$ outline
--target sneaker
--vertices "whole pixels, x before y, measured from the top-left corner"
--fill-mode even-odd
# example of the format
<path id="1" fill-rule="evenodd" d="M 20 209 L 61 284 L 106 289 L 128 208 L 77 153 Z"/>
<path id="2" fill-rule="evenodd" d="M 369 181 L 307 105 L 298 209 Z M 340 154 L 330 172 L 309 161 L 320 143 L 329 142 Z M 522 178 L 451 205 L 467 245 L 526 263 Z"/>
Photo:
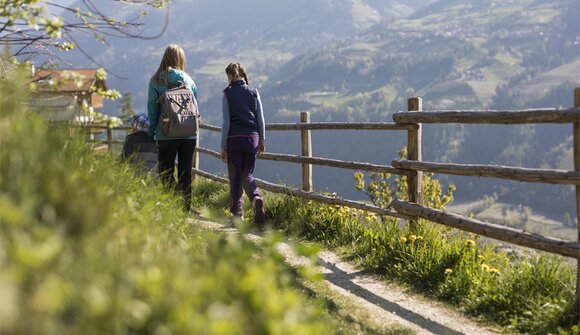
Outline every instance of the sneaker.
<path id="1" fill-rule="evenodd" d="M 263 199 L 260 197 L 256 197 L 253 199 L 254 215 L 254 222 L 258 227 L 262 231 L 264 227 L 264 218 L 263 203 Z"/>
<path id="2" fill-rule="evenodd" d="M 228 227 L 231 228 L 235 228 L 236 224 L 237 223 L 242 222 L 244 219 L 243 214 L 232 214 L 229 219 Z"/>

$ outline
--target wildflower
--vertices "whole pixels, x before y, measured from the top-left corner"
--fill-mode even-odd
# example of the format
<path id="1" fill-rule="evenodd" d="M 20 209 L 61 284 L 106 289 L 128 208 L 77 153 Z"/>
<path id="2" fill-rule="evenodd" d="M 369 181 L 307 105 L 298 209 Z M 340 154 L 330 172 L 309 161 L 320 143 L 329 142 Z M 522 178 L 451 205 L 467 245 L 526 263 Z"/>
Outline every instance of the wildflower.
<path id="1" fill-rule="evenodd" d="M 487 271 L 490 273 L 495 274 L 499 274 L 499 270 L 496 268 L 491 268 Z"/>
<path id="2" fill-rule="evenodd" d="M 490 268 L 491 270 L 490 266 L 484 263 L 482 263 L 480 267 L 481 267 L 481 269 L 487 272 L 490 272 Z"/>
<path id="3" fill-rule="evenodd" d="M 465 245 L 469 247 L 473 247 L 475 246 L 475 242 L 472 240 L 470 239 L 466 241 L 465 244 Z"/>
<path id="4" fill-rule="evenodd" d="M 417 238 L 417 240 L 423 240 L 424 238 L 420 235 L 418 235 Z"/>
<path id="5" fill-rule="evenodd" d="M 400 237 L 400 242 L 403 243 L 405 243 L 407 240 L 407 238 L 403 236 Z"/>
<path id="6" fill-rule="evenodd" d="M 414 242 L 417 238 L 417 236 L 415 235 L 410 235 L 409 238 L 410 242 Z"/>
<path id="7" fill-rule="evenodd" d="M 452 269 L 448 268 L 446 269 L 445 270 L 445 275 L 449 275 L 453 272 Z"/>

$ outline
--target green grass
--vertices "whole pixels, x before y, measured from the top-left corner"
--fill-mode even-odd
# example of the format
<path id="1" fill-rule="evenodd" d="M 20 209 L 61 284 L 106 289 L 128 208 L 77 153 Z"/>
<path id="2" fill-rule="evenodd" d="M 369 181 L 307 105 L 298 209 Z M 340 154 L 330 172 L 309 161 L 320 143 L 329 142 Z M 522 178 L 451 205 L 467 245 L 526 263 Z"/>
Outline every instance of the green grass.
<path id="1" fill-rule="evenodd" d="M 468 314 L 481 318 L 504 327 L 509 331 L 533 334 L 578 334 L 578 315 L 574 305 L 575 267 L 571 266 L 560 257 L 537 252 L 520 259 L 513 258 L 504 252 L 496 252 L 494 243 L 474 235 L 422 221 L 412 227 L 402 222 L 386 217 L 380 218 L 370 214 L 337 206 L 329 206 L 282 195 L 268 194 L 265 203 L 266 215 L 270 224 L 290 235 L 309 241 L 320 243 L 331 249 L 342 251 L 346 258 L 359 263 L 363 268 L 374 270 L 377 274 L 409 286 L 415 291 L 451 304 Z M 439 184 L 428 177 L 424 182 L 427 203 L 441 209 L 450 199 L 450 193 L 443 195 Z M 390 186 L 402 199 L 405 192 L 404 185 Z M 205 195 L 205 199 L 197 198 L 200 203 L 220 206 Z M 385 186 L 379 177 L 376 185 L 380 185 L 379 194 Z M 210 183 L 201 187 L 208 188 Z"/>
<path id="2" fill-rule="evenodd" d="M 165 191 L 156 179 L 138 177 L 132 168 L 117 161 L 116 156 L 96 156 L 83 139 L 72 138 L 62 129 L 52 126 L 23 109 L 25 79 L 0 80 L 0 253 L 0 290 L 2 298 L 0 309 L 0 334 L 356 334 L 361 327 L 335 314 L 325 299 L 313 299 L 303 283 L 310 283 L 307 272 L 288 268 L 274 248 L 277 238 L 274 234 L 258 246 L 237 235 L 218 234 L 195 227 L 182 210 L 178 197 Z M 221 190 L 217 187 L 208 190 L 204 197 L 210 198 Z M 215 204 L 223 202 L 223 194 L 214 198 Z"/>

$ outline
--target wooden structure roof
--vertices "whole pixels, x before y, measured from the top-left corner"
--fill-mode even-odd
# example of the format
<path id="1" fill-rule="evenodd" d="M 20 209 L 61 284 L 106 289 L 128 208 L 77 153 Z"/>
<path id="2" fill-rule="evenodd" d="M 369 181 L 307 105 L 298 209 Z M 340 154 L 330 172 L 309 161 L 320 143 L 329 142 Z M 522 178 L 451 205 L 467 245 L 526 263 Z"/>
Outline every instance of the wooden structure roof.
<path id="1" fill-rule="evenodd" d="M 97 69 L 51 69 L 49 70 L 43 69 L 35 72 L 33 80 L 37 85 L 37 91 L 42 92 L 68 92 L 72 93 L 77 92 L 89 92 L 94 85 L 106 90 L 106 85 L 105 81 L 97 78 Z"/>

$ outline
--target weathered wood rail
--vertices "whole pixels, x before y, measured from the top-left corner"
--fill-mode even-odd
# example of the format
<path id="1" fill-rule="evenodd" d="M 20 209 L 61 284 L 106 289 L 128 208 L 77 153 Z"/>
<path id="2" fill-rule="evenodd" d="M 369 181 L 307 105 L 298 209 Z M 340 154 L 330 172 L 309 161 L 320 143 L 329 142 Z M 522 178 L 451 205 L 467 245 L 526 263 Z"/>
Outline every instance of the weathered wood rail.
<path id="1" fill-rule="evenodd" d="M 439 223 L 465 231 L 492 238 L 499 240 L 554 253 L 573 258 L 577 258 L 580 251 L 580 247 L 579 243 L 544 236 L 500 225 L 479 220 L 452 213 L 425 207 L 414 203 L 397 200 L 394 200 L 393 207 L 398 213 L 405 214 L 409 216 L 419 217 L 430 221 Z"/>
<path id="2" fill-rule="evenodd" d="M 71 124 L 70 127 L 80 129 L 85 132 L 91 134 L 96 130 L 106 132 L 107 140 L 97 140 L 89 139 L 89 141 L 96 143 L 101 143 L 107 145 L 107 150 L 111 151 L 114 145 L 122 145 L 125 141 L 118 140 L 114 140 L 113 132 L 118 131 L 125 133 L 132 128 L 129 126 L 112 126 L 100 124 Z"/>
<path id="3" fill-rule="evenodd" d="M 478 164 L 463 164 L 424 162 L 406 160 L 393 160 L 391 164 L 393 167 L 405 170 L 413 170 L 426 172 L 481 177 L 493 177 L 518 181 L 573 185 L 580 185 L 580 172 L 550 169 L 536 169 Z"/>
<path id="4" fill-rule="evenodd" d="M 398 112 L 393 114 L 393 120 L 398 123 L 460 123 L 483 124 L 518 124 L 541 123 L 576 123 L 580 117 L 578 106 L 573 108 L 563 109 L 554 108 L 521 110 L 497 111 L 482 110 L 478 111 L 472 110 L 433 111 L 424 112 L 419 114 L 415 113 Z"/>

